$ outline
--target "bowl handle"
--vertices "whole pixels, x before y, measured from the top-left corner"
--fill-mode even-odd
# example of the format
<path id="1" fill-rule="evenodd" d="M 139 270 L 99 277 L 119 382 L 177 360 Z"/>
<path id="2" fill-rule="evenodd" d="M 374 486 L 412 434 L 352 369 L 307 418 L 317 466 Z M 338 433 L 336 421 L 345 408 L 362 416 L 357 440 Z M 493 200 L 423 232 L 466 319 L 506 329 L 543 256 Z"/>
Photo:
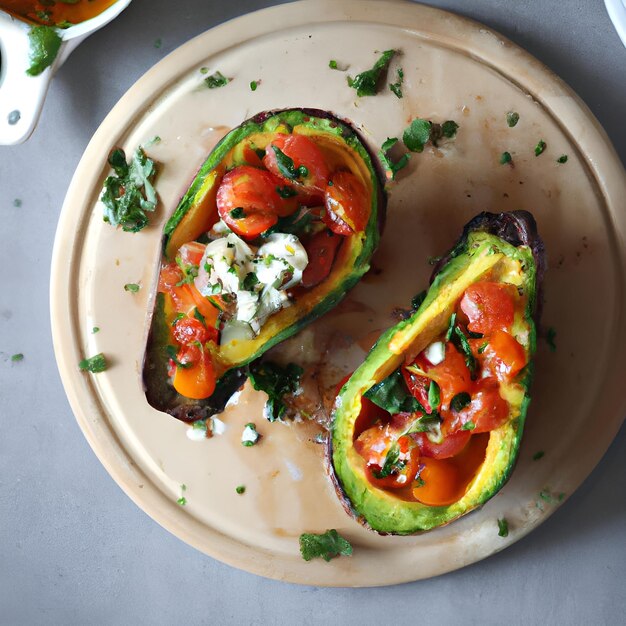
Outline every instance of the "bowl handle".
<path id="1" fill-rule="evenodd" d="M 29 58 L 30 43 L 28 38 L 29 26 L 0 11 L 0 145 L 12 145 L 24 142 L 31 134 L 39 118 L 50 81 L 57 66 L 57 62 L 37 76 L 29 76 L 26 71 L 30 65 Z M 61 56 L 63 50 L 60 50 L 57 59 Z"/>

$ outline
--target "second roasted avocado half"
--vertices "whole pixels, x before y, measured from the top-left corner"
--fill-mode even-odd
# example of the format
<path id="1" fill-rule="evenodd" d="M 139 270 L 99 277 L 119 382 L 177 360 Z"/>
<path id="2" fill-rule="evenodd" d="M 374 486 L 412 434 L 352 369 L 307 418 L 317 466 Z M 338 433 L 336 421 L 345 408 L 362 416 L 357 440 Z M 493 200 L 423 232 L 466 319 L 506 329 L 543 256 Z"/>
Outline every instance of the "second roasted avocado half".
<path id="1" fill-rule="evenodd" d="M 384 218 L 385 198 L 377 163 L 358 134 L 349 124 L 321 110 L 290 109 L 259 114 L 228 133 L 213 149 L 165 226 L 158 285 L 143 370 L 145 392 L 150 405 L 187 422 L 203 419 L 222 410 L 233 392 L 241 386 L 247 375 L 246 367 L 268 350 L 335 306 L 369 269 L 370 258 L 377 246 Z"/>
<path id="2" fill-rule="evenodd" d="M 408 318 L 383 333 L 364 361 L 342 388 L 336 401 L 328 452 L 330 471 L 338 494 L 347 511 L 367 527 L 383 534 L 412 534 L 444 525 L 480 506 L 500 490 L 510 476 L 518 454 L 527 410 L 536 340 L 535 326 L 544 258 L 543 246 L 531 214 L 520 211 L 498 214 L 483 213 L 468 223 L 459 241 L 435 268 L 429 289 L 420 305 Z"/>

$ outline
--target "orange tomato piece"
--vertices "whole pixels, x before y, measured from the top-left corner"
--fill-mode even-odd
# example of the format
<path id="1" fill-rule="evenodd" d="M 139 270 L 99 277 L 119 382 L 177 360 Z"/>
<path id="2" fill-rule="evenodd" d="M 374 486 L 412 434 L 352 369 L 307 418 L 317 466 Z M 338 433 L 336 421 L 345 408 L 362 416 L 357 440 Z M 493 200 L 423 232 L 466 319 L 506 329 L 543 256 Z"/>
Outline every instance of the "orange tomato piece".
<path id="1" fill-rule="evenodd" d="M 476 354 L 479 360 L 482 369 L 488 371 L 491 376 L 495 376 L 501 381 L 508 381 L 515 377 L 527 363 L 526 353 L 522 345 L 510 334 L 504 331 L 498 330 L 483 340 L 472 340 L 473 345 L 485 346 L 482 353 Z"/>
<path id="2" fill-rule="evenodd" d="M 177 366 L 174 374 L 173 385 L 177 392 L 181 395 L 188 398 L 200 400 L 208 398 L 213 394 L 216 384 L 216 379 L 215 372 L 209 351 L 204 348 L 198 361 L 189 367 L 185 367 Z"/>
<path id="3" fill-rule="evenodd" d="M 458 469 L 454 463 L 446 459 L 440 460 L 432 458 L 423 458 L 419 460 L 422 468 L 419 475 L 421 486 L 413 487 L 413 495 L 415 499 L 424 504 L 431 506 L 443 506 L 451 504 L 457 501 L 464 495 L 465 485 Z"/>
<path id="4" fill-rule="evenodd" d="M 473 332 L 488 334 L 498 330 L 507 330 L 513 324 L 517 291 L 513 285 L 503 283 L 484 281 L 469 286 L 464 293 L 460 303 L 460 309 L 468 318 L 468 329 Z"/>
<path id="5" fill-rule="evenodd" d="M 324 218 L 326 225 L 334 232 L 343 236 L 355 233 L 363 232 L 368 223 L 369 213 L 369 200 L 367 190 L 353 173 L 345 171 L 339 171 L 332 175 L 325 192 L 325 201 L 326 211 Z"/>

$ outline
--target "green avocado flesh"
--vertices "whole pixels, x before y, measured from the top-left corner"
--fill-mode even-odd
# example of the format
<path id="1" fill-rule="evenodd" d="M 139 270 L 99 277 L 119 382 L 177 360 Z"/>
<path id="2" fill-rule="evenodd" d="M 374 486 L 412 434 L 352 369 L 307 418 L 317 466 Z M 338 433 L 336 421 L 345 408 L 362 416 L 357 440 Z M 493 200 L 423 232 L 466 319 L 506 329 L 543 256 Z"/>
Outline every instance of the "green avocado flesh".
<path id="1" fill-rule="evenodd" d="M 452 250 L 451 257 L 434 279 L 421 306 L 407 319 L 389 329 L 381 336 L 364 361 L 343 387 L 336 401 L 330 446 L 331 474 L 346 510 L 366 526 L 380 533 L 405 535 L 429 530 L 448 523 L 481 505 L 498 492 L 510 476 L 519 450 L 525 417 L 530 399 L 528 391 L 532 376 L 532 357 L 535 351 L 536 335 L 533 314 L 535 309 L 537 270 L 532 250 L 525 245 L 515 246 L 492 234 L 475 231 L 470 233 Z M 429 506 L 416 501 L 399 499 L 392 491 L 378 488 L 369 481 L 365 472 L 365 461 L 354 449 L 355 422 L 360 412 L 362 395 L 397 369 L 408 355 L 411 360 L 445 332 L 450 317 L 465 290 L 486 277 L 515 285 L 522 296 L 524 305 L 515 315 L 512 333 L 525 348 L 528 363 L 513 381 L 501 384 L 500 395 L 509 402 L 510 410 L 508 419 L 502 426 L 489 432 L 485 457 L 460 500 L 445 506 Z"/>
<path id="2" fill-rule="evenodd" d="M 216 390 L 209 399 L 191 400 L 178 394 L 172 386 L 167 373 L 167 346 L 172 343 L 167 300 L 160 292 L 156 297 L 145 358 L 143 376 L 147 399 L 153 407 L 187 420 L 203 417 L 221 411 L 230 396 L 246 379 L 245 367 L 269 349 L 293 335 L 306 325 L 334 307 L 368 270 L 371 257 L 378 244 L 384 208 L 384 191 L 376 166 L 368 150 L 355 131 L 345 123 L 322 111 L 299 109 L 292 109 L 257 115 L 230 132 L 216 145 L 200 169 L 164 228 L 163 262 L 173 261 L 181 245 L 200 239 L 218 219 L 215 194 L 226 171 L 240 165 L 254 165 L 255 155 L 264 150 L 277 134 L 300 134 L 309 136 L 320 148 L 331 171 L 347 170 L 353 173 L 366 188 L 371 199 L 370 215 L 365 230 L 343 237 L 329 275 L 320 283 L 296 294 L 291 304 L 270 316 L 263 325 L 258 335 L 250 339 L 236 339 L 215 348 L 213 359 L 218 378 Z"/>

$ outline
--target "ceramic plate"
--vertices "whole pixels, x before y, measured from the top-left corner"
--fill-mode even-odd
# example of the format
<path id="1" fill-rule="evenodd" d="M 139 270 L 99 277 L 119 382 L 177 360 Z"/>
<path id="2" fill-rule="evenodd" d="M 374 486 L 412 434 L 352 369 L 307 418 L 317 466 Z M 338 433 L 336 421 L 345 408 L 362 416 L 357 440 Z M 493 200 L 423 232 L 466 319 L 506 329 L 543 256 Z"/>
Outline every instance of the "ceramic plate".
<path id="1" fill-rule="evenodd" d="M 330 1 L 287 4 L 235 19 L 190 41 L 156 65 L 121 99 L 94 136 L 77 169 L 63 207 L 54 250 L 51 291 L 52 325 L 56 355 L 66 392 L 84 434 L 107 470 L 137 505 L 178 537 L 219 560 L 261 575 L 297 583 L 358 586 L 391 584 L 437 575 L 474 562 L 508 546 L 542 522 L 589 474 L 615 436 L 625 412 L 623 388 L 625 358 L 624 289 L 625 173 L 604 132 L 582 102 L 543 65 L 493 31 L 449 13 L 409 3 Z M 393 323 L 392 311 L 425 287 L 430 270 L 427 259 L 445 251 L 458 236 L 464 223 L 477 212 L 525 209 L 535 213 L 551 265 L 545 279 L 544 325 L 556 328 L 556 352 L 541 340 L 527 430 L 516 470 L 507 486 L 481 509 L 444 528 L 414 537 L 381 537 L 365 530 L 344 513 L 326 476 L 313 425 L 268 423 L 262 418 L 263 395 L 246 386 L 238 401 L 223 413 L 224 435 L 198 442 L 188 439 L 186 425 L 151 408 L 145 400 L 140 374 L 163 224 L 213 145 L 228 130 L 259 111 L 293 106 L 327 109 L 354 122 L 375 149 L 388 137 L 398 137 L 413 117 L 458 121 L 458 137 L 441 148 L 415 155 L 390 188 L 386 230 L 372 271 L 338 308 L 274 353 L 277 358 L 305 361 L 322 340 L 328 343 L 326 372 L 338 379 L 363 357 L 375 334 Z M 157 135 L 162 139 L 146 149 L 160 164 L 160 207 L 147 229 L 133 236 L 104 224 L 98 198 L 107 169 L 106 156 L 114 145 L 130 151 Z M 372 66 L 378 52 L 391 48 L 403 52 L 393 66 L 405 69 L 404 98 L 398 99 L 387 87 L 376 97 L 357 98 L 345 78 Z M 354 544 L 353 557 L 303 562 L 297 540 L 302 532 L 321 532 L 334 527 Z M 99 375 L 81 374 L 76 366 L 81 358 L 105 352 L 111 367 Z M 244 423 L 254 420 L 263 436 L 261 445 L 245 449 L 239 441 Z M 233 78 L 225 88 L 209 90 L 203 85 L 202 67 Z M 510 523 L 509 537 L 499 538 L 496 520 L 504 515 Z M 507 127 L 506 112 L 519 112 L 518 126 Z M 514 167 L 498 163 L 503 150 L 512 153 Z M 125 283 L 141 283 L 139 294 L 124 291 Z M 548 144 L 539 158 L 533 149 L 540 139 Z M 330 58 L 348 71 L 329 69 Z M 234 492 L 239 484 L 247 485 L 244 496 Z M 188 504 L 176 504 L 182 494 Z"/>

